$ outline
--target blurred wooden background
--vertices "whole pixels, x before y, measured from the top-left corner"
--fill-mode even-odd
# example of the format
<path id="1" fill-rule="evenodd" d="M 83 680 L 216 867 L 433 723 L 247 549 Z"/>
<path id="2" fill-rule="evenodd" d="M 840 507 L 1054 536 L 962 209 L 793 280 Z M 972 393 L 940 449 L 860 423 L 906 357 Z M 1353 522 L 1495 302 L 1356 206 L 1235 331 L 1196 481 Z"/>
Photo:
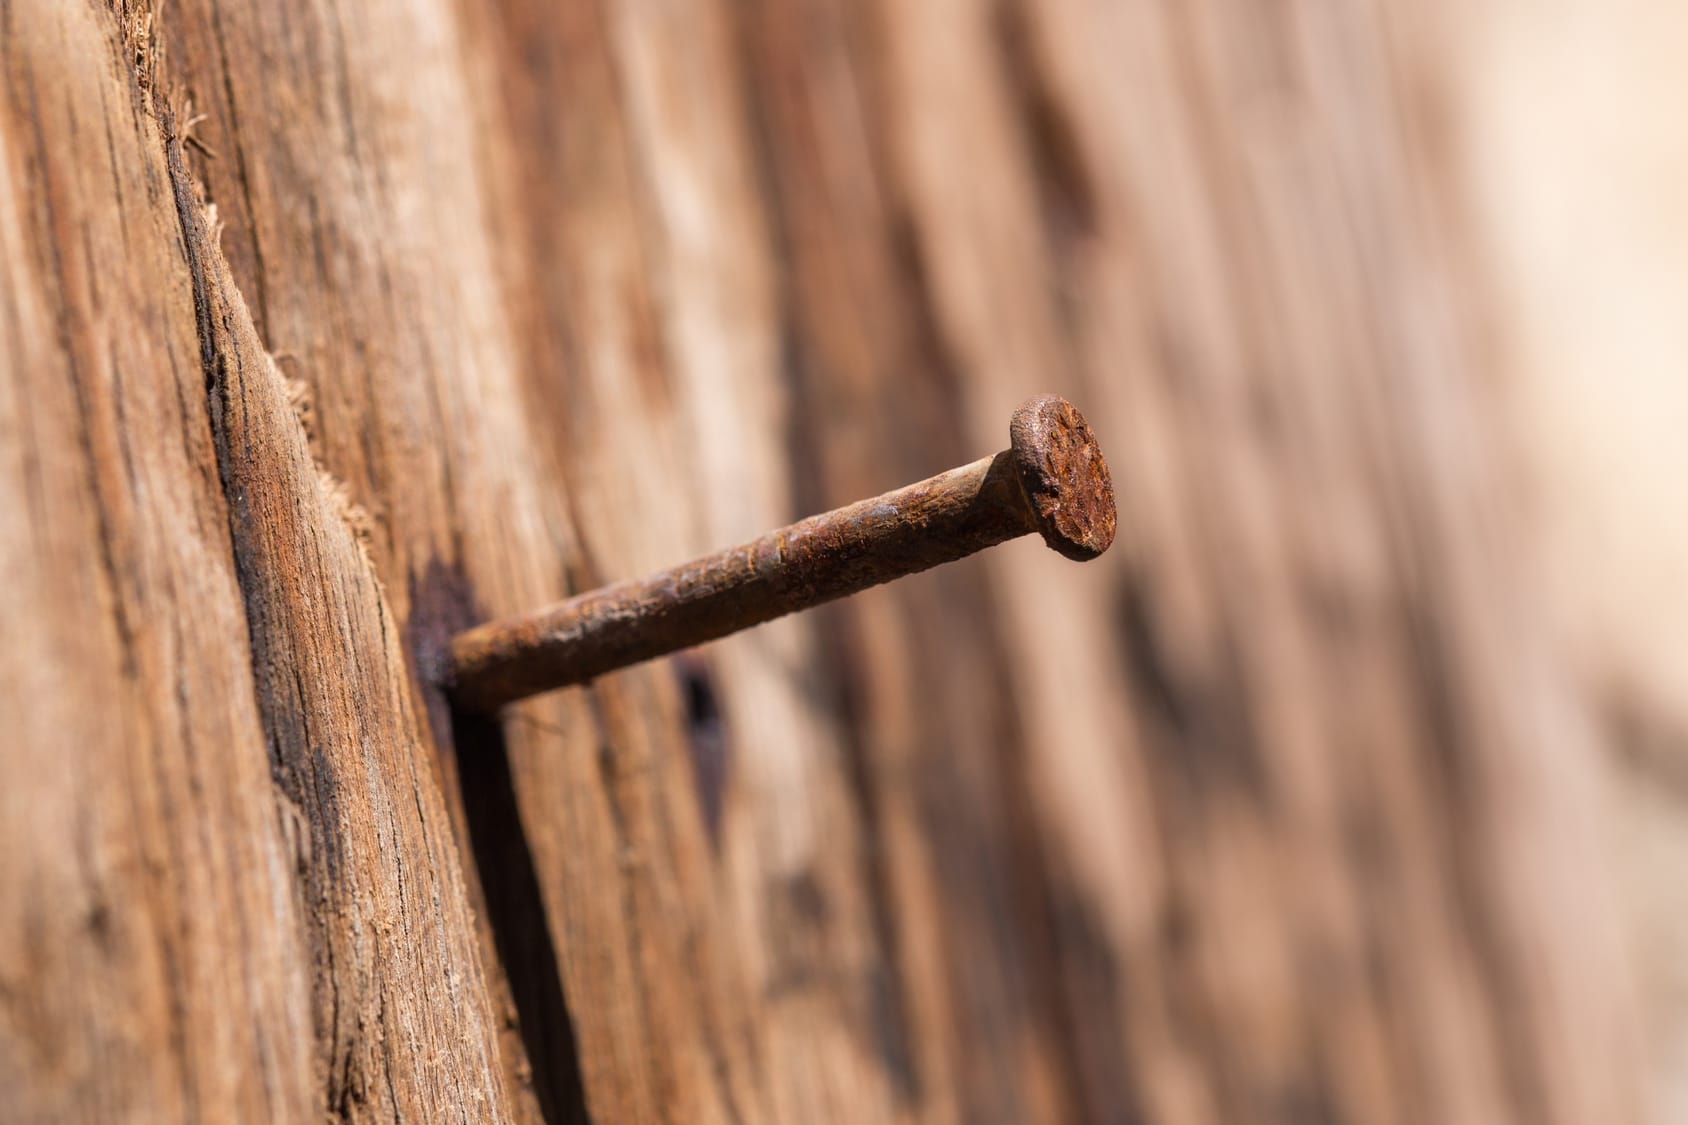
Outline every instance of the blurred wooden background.
<path id="1" fill-rule="evenodd" d="M 1012 0 L 368 0 L 0 2 L 0 715 L 0 1119 L 19 1120 L 1005 1121 L 1626 1123 L 1685 1114 L 1688 716 L 1678 592 L 1688 549 L 1674 473 L 1682 415 L 1685 138 L 1669 110 L 1686 21 L 1650 4 Z M 1110 455 L 1123 529 L 1109 557 L 1079 568 L 1026 541 L 704 649 L 466 723 L 432 687 L 453 630 L 718 547 L 1000 448 L 1013 405 L 1047 389 L 1081 405 Z"/>

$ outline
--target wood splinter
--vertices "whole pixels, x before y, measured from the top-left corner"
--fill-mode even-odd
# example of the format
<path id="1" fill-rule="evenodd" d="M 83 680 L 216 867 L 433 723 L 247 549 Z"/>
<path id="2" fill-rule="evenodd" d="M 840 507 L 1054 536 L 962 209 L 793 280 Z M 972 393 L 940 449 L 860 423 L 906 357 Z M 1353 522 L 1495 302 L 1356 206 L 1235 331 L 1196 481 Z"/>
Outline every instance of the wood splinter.
<path id="1" fill-rule="evenodd" d="M 450 690 L 459 707 L 485 712 L 533 694 L 584 682 L 616 669 L 658 657 L 954 560 L 1035 531 L 1058 553 L 1083 562 L 1106 551 L 1116 532 L 1116 514 L 1111 481 L 1103 455 L 1080 412 L 1060 396 L 1042 395 L 1023 404 L 1010 419 L 1010 449 L 883 495 L 805 519 L 744 544 L 648 576 L 587 592 L 539 611 L 471 628 L 453 638 Z"/>

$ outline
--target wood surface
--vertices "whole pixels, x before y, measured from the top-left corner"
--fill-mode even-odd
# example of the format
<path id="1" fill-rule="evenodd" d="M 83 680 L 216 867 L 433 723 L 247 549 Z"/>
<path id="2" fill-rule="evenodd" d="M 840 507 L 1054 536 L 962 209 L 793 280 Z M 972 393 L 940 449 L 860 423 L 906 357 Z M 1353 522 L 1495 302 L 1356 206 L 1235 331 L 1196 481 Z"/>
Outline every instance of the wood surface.
<path id="1" fill-rule="evenodd" d="M 1602 1122 L 1641 1120 L 1640 1069 L 1588 705 L 1549 634 L 1497 451 L 1491 290 L 1465 182 L 1440 9 L 1400 3 L 648 0 L 174 0 L 170 3 L 0 2 L 0 707 L 11 742 L 0 777 L 0 1116 L 7 1120 Z M 1082 568 L 1028 540 L 688 654 L 514 706 L 496 721 L 454 715 L 436 687 L 453 633 L 669 564 L 1001 449 L 1012 406 L 1041 390 L 1078 402 L 1109 454 L 1122 522 L 1113 552 Z"/>

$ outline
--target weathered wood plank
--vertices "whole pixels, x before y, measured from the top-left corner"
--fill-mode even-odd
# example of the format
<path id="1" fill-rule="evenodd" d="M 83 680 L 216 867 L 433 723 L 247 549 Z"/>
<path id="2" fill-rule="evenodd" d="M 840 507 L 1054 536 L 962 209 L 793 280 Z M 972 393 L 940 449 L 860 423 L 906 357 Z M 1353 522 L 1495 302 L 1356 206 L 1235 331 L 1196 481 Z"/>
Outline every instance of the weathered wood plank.
<path id="1" fill-rule="evenodd" d="M 1408 5 L 1098 4 L 1084 0 L 758 3 L 174 0 L 161 15 L 15 0 L 0 9 L 1 559 L 8 597 L 0 692 L 23 748 L 0 763 L 0 898 L 25 924 L 0 939 L 0 1082 L 24 1091 L 24 1117 L 116 1116 L 691 1121 L 1633 1121 L 1629 1027 L 1592 835 L 1599 764 L 1579 735 L 1583 704 L 1543 637 L 1491 454 L 1494 404 L 1478 393 L 1488 299 L 1445 126 L 1447 75 Z M 1010 408 L 1036 390 L 1066 392 L 1089 413 L 1113 462 L 1124 522 L 1112 556 L 1079 570 L 1026 543 L 481 721 L 453 715 L 435 684 L 453 630 L 719 547 L 999 448 Z"/>
<path id="2" fill-rule="evenodd" d="M 420 734 L 401 637 L 341 489 L 314 466 L 286 384 L 259 343 L 181 158 L 145 13 L 31 2 L 4 11 L 3 208 L 6 474 L 7 645 L 0 682 L 19 751 L 6 755 L 5 902 L 21 925 L 6 930 L 4 1065 L 8 1111 L 27 1119 L 498 1119 L 510 1116 L 506 1088 L 450 822 Z"/>

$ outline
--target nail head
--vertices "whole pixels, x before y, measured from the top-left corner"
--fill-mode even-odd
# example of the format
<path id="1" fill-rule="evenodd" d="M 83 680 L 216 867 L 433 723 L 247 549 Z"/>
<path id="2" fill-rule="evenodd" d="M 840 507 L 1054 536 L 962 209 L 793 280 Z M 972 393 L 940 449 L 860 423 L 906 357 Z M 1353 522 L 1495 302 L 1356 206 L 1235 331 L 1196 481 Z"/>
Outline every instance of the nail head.
<path id="1" fill-rule="evenodd" d="M 1024 491 L 1040 532 L 1048 546 L 1070 559 L 1085 561 L 1097 557 L 1109 547 L 1115 535 L 1117 518 L 1110 473 L 1091 429 L 1077 408 L 1060 396 L 1051 394 L 1033 398 L 1016 410 L 1010 424 L 1011 447 Z"/>

